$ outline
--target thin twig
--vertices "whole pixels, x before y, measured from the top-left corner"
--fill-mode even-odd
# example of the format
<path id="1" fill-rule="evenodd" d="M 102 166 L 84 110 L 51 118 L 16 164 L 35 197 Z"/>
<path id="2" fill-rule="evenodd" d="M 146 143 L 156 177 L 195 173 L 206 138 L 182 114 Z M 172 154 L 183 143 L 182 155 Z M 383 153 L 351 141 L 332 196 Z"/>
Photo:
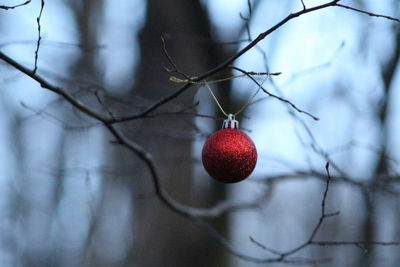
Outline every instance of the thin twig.
<path id="1" fill-rule="evenodd" d="M 164 53 L 166 56 L 168 60 L 173 67 L 173 69 L 172 70 L 165 67 L 164 68 L 167 72 L 172 73 L 174 72 L 179 74 L 186 78 L 189 82 L 191 79 L 188 75 L 183 72 L 179 70 L 177 66 L 170 55 L 166 47 L 166 44 L 164 36 L 162 36 L 160 37 L 163 45 L 163 49 Z"/>
<path id="2" fill-rule="evenodd" d="M 281 256 L 279 255 L 283 254 L 275 250 L 269 248 L 257 241 L 253 238 L 254 237 L 249 236 L 250 241 L 256 245 L 264 250 L 271 252 L 273 254 Z"/>
<path id="3" fill-rule="evenodd" d="M 277 257 L 268 258 L 258 258 L 246 255 L 234 249 L 230 243 L 219 234 L 216 230 L 203 220 L 199 218 L 193 218 L 194 222 L 199 226 L 204 229 L 221 245 L 228 251 L 233 255 L 246 261 L 257 263 L 272 263 L 277 262 L 281 263 L 304 264 L 311 264 L 322 263 L 332 260 L 330 259 L 307 259 L 303 258 L 286 256 L 282 257 L 282 254 L 276 251 Z M 262 246 L 263 245 L 251 238 L 253 241 L 251 242 L 257 243 Z"/>
<path id="4" fill-rule="evenodd" d="M 309 237 L 308 241 L 305 242 L 297 247 L 296 247 L 281 255 L 283 258 L 298 252 L 299 251 L 310 245 L 321 226 L 326 217 L 328 217 L 325 213 L 325 206 L 327 195 L 329 189 L 329 185 L 331 178 L 330 179 L 329 166 L 329 162 L 327 162 L 325 167 L 327 172 L 328 177 L 326 181 L 326 185 L 321 204 L 321 215 L 317 224 L 311 233 L 310 237 Z M 328 216 L 331 216 L 339 214 L 339 212 L 336 212 Z"/>
<path id="5" fill-rule="evenodd" d="M 2 52 L 0 50 L 0 59 L 6 62 L 23 73 L 27 75 L 39 83 L 42 87 L 47 89 L 59 95 L 76 108 L 84 113 L 89 116 L 99 121 L 104 122 L 108 120 L 109 118 L 100 113 L 79 101 L 73 95 L 69 93 L 65 90 L 50 83 L 45 79 L 41 76 L 35 73 L 17 62 Z"/>
<path id="6" fill-rule="evenodd" d="M 98 102 L 102 107 L 109 115 L 111 118 L 115 118 L 115 117 L 111 110 L 107 108 L 107 107 L 104 102 L 101 98 L 99 94 L 99 90 L 95 90 L 94 93 L 95 97 Z"/>
<path id="7" fill-rule="evenodd" d="M 327 173 L 327 177 L 325 190 L 323 196 L 322 202 L 321 205 L 321 215 L 319 219 L 319 221 L 317 225 L 314 229 L 311 235 L 310 234 L 309 242 L 312 242 L 315 236 L 322 224 L 325 219 L 325 218 L 337 215 L 339 214 L 339 211 L 330 214 L 326 214 L 325 210 L 326 202 L 327 195 L 329 190 L 329 186 L 331 179 L 330 173 L 329 170 L 329 162 L 327 162 L 325 168 Z"/>
<path id="8" fill-rule="evenodd" d="M 315 236 L 326 218 L 338 215 L 339 211 L 331 213 L 326 213 L 326 201 L 329 189 L 329 186 L 332 178 L 330 174 L 329 167 L 330 165 L 328 161 L 325 166 L 326 172 L 326 184 L 321 204 L 321 215 L 318 222 L 316 226 L 313 230 L 308 240 L 302 244 L 284 253 L 281 253 L 275 250 L 272 250 L 259 242 L 250 237 L 250 240 L 259 247 L 276 255 L 279 255 L 282 262 L 289 256 L 293 255 L 303 249 L 311 245 L 318 246 L 342 246 L 349 245 L 356 246 L 365 251 L 365 249 L 361 246 L 365 245 L 384 246 L 400 246 L 400 242 L 398 241 L 387 242 L 377 241 L 314 241 Z"/>
<path id="9" fill-rule="evenodd" d="M 245 22 L 245 26 L 248 38 L 248 41 L 251 41 L 252 39 L 251 33 L 250 30 L 250 19 L 252 15 L 252 5 L 251 0 L 247 0 L 248 9 L 249 13 L 249 15 L 250 16 L 246 17 L 240 13 L 239 14 L 240 18 Z"/>
<path id="10" fill-rule="evenodd" d="M 352 245 L 366 245 L 370 244 L 380 246 L 399 246 L 400 244 L 400 242 L 396 241 L 391 242 L 373 241 L 312 241 L 311 243 L 312 245 L 325 246 L 333 246 Z"/>
<path id="11" fill-rule="evenodd" d="M 193 82 L 197 82 L 201 81 L 226 68 L 234 62 L 238 58 L 255 46 L 266 37 L 277 30 L 282 26 L 291 20 L 302 15 L 315 11 L 336 5 L 340 0 L 335 0 L 327 3 L 293 13 L 289 14 L 288 16 L 266 31 L 258 35 L 258 37 L 251 42 L 246 46 L 234 55 L 229 58 L 224 62 L 212 69 L 204 73 L 193 80 Z M 123 117 L 118 118 L 114 120 L 110 119 L 109 123 L 118 123 L 122 122 L 136 119 L 140 118 L 149 113 L 155 110 L 161 106 L 175 98 L 190 88 L 194 84 L 191 82 L 189 82 L 184 85 L 178 89 L 168 95 L 164 96 L 151 105 L 145 109 L 135 114 Z"/>
<path id="12" fill-rule="evenodd" d="M 41 38 L 41 26 L 40 22 L 43 10 L 45 3 L 45 1 L 43 0 L 41 0 L 41 8 L 39 14 L 39 15 L 36 20 L 37 20 L 38 30 L 38 36 L 36 48 L 35 53 L 34 65 L 33 74 L 35 74 L 37 70 L 38 55 L 40 46 Z"/>
<path id="13" fill-rule="evenodd" d="M 289 109 L 289 113 L 293 118 L 299 122 L 304 129 L 311 140 L 311 142 L 310 146 L 313 151 L 319 155 L 325 160 L 328 162 L 330 162 L 330 166 L 336 170 L 341 176 L 346 177 L 347 177 L 346 172 L 339 167 L 331 158 L 329 154 L 319 145 L 314 135 L 311 130 L 303 119 L 303 118 L 299 116 L 291 109 Z M 280 98 L 284 96 L 281 90 L 278 86 L 274 81 L 273 79 L 270 79 L 270 82 L 274 89 L 280 94 Z M 267 71 L 269 71 L 267 66 L 266 64 Z M 265 59 L 265 55 L 264 53 L 264 57 Z"/>
<path id="14" fill-rule="evenodd" d="M 400 23 L 400 19 L 385 15 L 377 14 L 370 12 L 358 9 L 353 7 L 340 4 L 339 4 L 334 5 L 340 7 L 347 9 L 364 14 L 374 17 L 383 18 L 394 21 Z"/>
<path id="15" fill-rule="evenodd" d="M 29 0 L 25 2 L 24 3 L 12 6 L 10 6 L 0 5 L 0 9 L 6 9 L 4 10 L 14 9 L 18 7 L 24 6 L 30 3 L 32 1 L 30 0 Z"/>
<path id="16" fill-rule="evenodd" d="M 250 73 L 244 70 L 234 66 L 229 67 L 231 68 L 241 72 L 251 79 L 254 83 L 262 89 L 264 93 L 265 93 L 269 96 L 279 100 L 289 105 L 298 112 L 301 113 L 303 113 L 315 120 L 319 120 L 319 118 L 315 116 L 310 113 L 299 108 L 294 104 L 290 101 L 281 97 L 271 93 L 263 87 L 261 85 L 256 79 L 254 79 Z"/>
<path id="17" fill-rule="evenodd" d="M 36 116 L 40 116 L 44 118 L 46 118 L 47 117 L 49 121 L 52 121 L 59 126 L 65 129 L 65 130 L 78 131 L 82 131 L 90 129 L 98 126 L 102 124 L 92 124 L 83 126 L 79 126 L 69 125 L 67 121 L 64 121 L 53 114 L 49 112 L 48 112 L 44 109 L 36 109 L 32 107 L 31 107 L 23 102 L 20 102 L 21 106 L 26 109 L 32 112 Z M 26 120 L 32 118 L 32 114 L 28 116 L 23 118 L 23 120 Z"/>
<path id="18" fill-rule="evenodd" d="M 251 0 L 247 0 L 248 7 L 249 13 L 249 17 L 251 17 L 252 13 L 252 5 Z"/>
<path id="19" fill-rule="evenodd" d="M 364 246 L 400 246 L 400 242 L 392 242 L 372 241 L 312 241 L 309 245 L 325 247 L 328 246 L 354 246 L 360 249 L 361 249 L 364 254 L 368 253 L 368 249 Z"/>
<path id="20" fill-rule="evenodd" d="M 305 11 L 306 7 L 303 0 L 301 0 L 301 3 L 303 7 L 303 11 L 304 9 Z"/>
<path id="21" fill-rule="evenodd" d="M 327 214 L 326 215 L 325 208 L 326 200 L 329 189 L 329 184 L 331 179 L 329 171 L 329 162 L 327 162 L 325 167 L 326 169 L 327 175 L 326 186 L 324 191 L 322 200 L 321 205 L 321 215 L 317 224 L 311 233 L 310 236 L 307 241 L 300 245 L 284 253 L 281 253 L 277 252 L 279 255 L 281 260 L 283 260 L 289 256 L 293 255 L 299 251 L 302 250 L 311 244 L 316 234 L 320 228 L 325 219 L 325 218 L 337 215 L 340 213 L 338 212 Z M 257 241 L 253 243 L 255 243 L 260 247 L 264 246 L 263 245 Z"/>
<path id="22" fill-rule="evenodd" d="M 268 176 L 263 177 L 262 179 L 252 180 L 253 182 L 262 183 L 274 183 L 281 180 L 288 180 L 300 178 L 316 178 L 325 182 L 328 178 L 326 174 L 314 170 L 306 171 L 301 170 L 297 170 L 290 173 L 284 173 Z M 339 182 L 344 183 L 355 186 L 360 188 L 366 186 L 366 184 L 355 179 L 354 178 L 352 179 L 346 176 L 336 175 L 338 176 L 332 176 L 331 174 L 330 182 Z"/>

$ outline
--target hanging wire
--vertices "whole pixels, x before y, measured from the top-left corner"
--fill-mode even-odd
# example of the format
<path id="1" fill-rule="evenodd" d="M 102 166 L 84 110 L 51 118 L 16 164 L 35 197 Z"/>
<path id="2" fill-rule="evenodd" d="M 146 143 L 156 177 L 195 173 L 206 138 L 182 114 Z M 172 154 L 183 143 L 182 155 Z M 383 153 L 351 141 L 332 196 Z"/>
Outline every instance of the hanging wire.
<path id="1" fill-rule="evenodd" d="M 261 89 L 263 85 L 268 79 L 270 75 L 268 72 L 266 75 L 266 77 L 260 85 L 256 92 L 249 98 L 245 105 L 244 105 L 235 113 L 232 115 L 236 116 L 242 112 L 243 110 L 249 106 L 255 97 Z M 202 82 L 205 84 L 214 100 L 222 113 L 227 117 L 228 117 L 228 115 L 222 107 L 208 83 L 207 81 Z"/>
<path id="2" fill-rule="evenodd" d="M 196 82 L 192 80 L 186 79 L 180 79 L 174 76 L 169 77 L 170 81 L 177 83 L 189 83 L 201 85 L 205 85 L 207 88 L 213 99 L 222 113 L 228 118 L 228 114 L 222 107 L 213 91 L 209 85 L 210 84 L 218 83 L 221 82 L 234 79 L 237 78 L 247 76 L 247 74 L 240 74 L 242 75 L 238 75 L 220 79 L 209 81 L 204 81 Z M 232 115 L 236 116 L 249 106 L 255 97 L 261 89 L 263 85 L 268 79 L 270 75 L 270 73 L 266 73 L 266 77 L 260 85 L 256 92 L 249 98 L 245 105 L 244 105 L 235 113 Z M 255 75 L 263 75 L 265 74 L 259 73 L 253 74 Z M 197 77 L 193 77 L 193 79 L 195 78 Z"/>
<path id="3" fill-rule="evenodd" d="M 240 113 L 251 104 L 251 103 L 255 97 L 261 89 L 263 85 L 268 79 L 270 75 L 268 72 L 266 75 L 266 77 L 260 85 L 256 92 L 248 99 L 247 103 L 234 114 L 236 116 Z"/>
<path id="4" fill-rule="evenodd" d="M 212 90 L 208 83 L 208 82 L 205 81 L 205 84 L 214 100 L 222 113 L 227 117 L 228 117 L 228 115 L 224 110 L 220 104 L 218 100 Z"/>

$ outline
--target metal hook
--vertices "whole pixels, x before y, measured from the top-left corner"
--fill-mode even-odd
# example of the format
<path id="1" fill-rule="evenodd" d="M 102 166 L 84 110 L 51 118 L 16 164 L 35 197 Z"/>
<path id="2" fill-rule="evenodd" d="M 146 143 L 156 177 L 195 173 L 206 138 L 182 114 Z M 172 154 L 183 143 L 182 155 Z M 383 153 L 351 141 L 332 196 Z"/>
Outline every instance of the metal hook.
<path id="1" fill-rule="evenodd" d="M 239 123 L 236 119 L 235 121 L 235 115 L 231 114 L 228 114 L 228 118 L 225 120 L 224 121 L 222 127 L 224 129 L 228 128 L 235 129 L 239 129 Z"/>

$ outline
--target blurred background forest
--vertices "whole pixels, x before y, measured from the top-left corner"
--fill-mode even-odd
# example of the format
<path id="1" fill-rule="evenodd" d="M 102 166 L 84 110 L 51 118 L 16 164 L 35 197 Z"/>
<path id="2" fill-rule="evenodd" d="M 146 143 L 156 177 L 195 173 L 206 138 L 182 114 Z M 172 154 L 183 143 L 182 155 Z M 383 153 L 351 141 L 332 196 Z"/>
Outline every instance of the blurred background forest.
<path id="1" fill-rule="evenodd" d="M 239 117 L 242 129 L 253 139 L 258 151 L 258 161 L 255 172 L 246 180 L 237 184 L 225 185 L 212 180 L 203 169 L 200 156 L 202 146 L 208 136 L 221 127 L 223 118 L 205 87 L 196 85 L 146 116 L 117 124 L 118 129 L 152 155 L 164 189 L 172 198 L 188 206 L 208 208 L 228 199 L 240 203 L 257 203 L 256 207 L 226 212 L 205 220 L 237 250 L 246 255 L 259 258 L 275 258 L 275 254 L 262 246 L 284 253 L 307 241 L 321 216 L 321 202 L 326 184 L 325 164 L 329 161 L 332 178 L 326 201 L 327 213 L 341 211 L 338 215 L 325 219 L 314 240 L 343 243 L 310 244 L 292 255 L 292 260 L 310 259 L 326 261 L 322 266 L 397 266 L 400 261 L 400 246 L 396 244 L 382 246 L 375 242 L 400 242 L 400 76 L 398 70 L 400 55 L 400 23 L 338 7 L 330 7 L 305 14 L 288 22 L 235 61 L 233 65 L 246 71 L 283 73 L 269 79 L 264 86 L 269 92 L 289 100 L 300 109 L 309 112 L 319 120 L 298 111 L 288 104 L 261 92 Z M 1 61 L 0 68 L 0 266 L 260 266 L 230 253 L 213 238 L 213 232 L 174 212 L 156 197 L 150 171 L 139 157 L 116 142 L 115 137 L 97 121 L 82 113 L 61 97 L 41 87 L 37 82 Z M 147 0 L 123 1 L 89 0 L 75 1 L 46 1 L 41 19 L 41 39 L 36 72 L 52 84 L 64 88 L 77 99 L 108 116 L 126 116 L 142 110 L 182 85 L 168 80 L 172 75 L 185 78 L 164 68 L 173 69 L 163 48 L 162 35 L 167 52 L 180 70 L 193 78 L 220 64 L 289 14 L 303 9 L 302 1 L 236 0 Z M 0 11 L 0 51 L 33 70 L 38 36 L 37 18 L 41 7 L 39 0 L 17 8 Z M 212 85 L 225 110 L 231 112 L 237 111 L 258 88 L 250 78 L 244 77 Z M 400 2 L 396 0 L 342 0 L 343 4 L 396 18 L 400 18 Z M 241 74 L 228 68 L 208 80 Z M 324 1 L 303 0 L 307 8 L 317 5 Z M 16 1 L 2 1 L 0 5 L 13 6 Z M 282 266 L 282 263 L 272 263 L 267 266 Z M 265 77 L 255 77 L 260 83 Z"/>

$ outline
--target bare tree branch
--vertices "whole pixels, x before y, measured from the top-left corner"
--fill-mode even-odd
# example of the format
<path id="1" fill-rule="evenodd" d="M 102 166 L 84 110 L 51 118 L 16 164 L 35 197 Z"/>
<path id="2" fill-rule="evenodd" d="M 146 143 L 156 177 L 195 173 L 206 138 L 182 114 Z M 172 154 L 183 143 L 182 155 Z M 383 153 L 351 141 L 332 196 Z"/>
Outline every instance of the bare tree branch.
<path id="1" fill-rule="evenodd" d="M 166 67 L 164 67 L 165 70 L 170 73 L 177 73 L 181 75 L 186 79 L 190 81 L 192 79 L 188 75 L 181 71 L 179 69 L 173 60 L 171 56 L 170 56 L 168 51 L 166 47 L 166 44 L 164 36 L 161 36 L 161 40 L 163 45 L 163 51 L 167 58 L 170 64 L 172 65 L 173 69 L 169 69 Z"/>
<path id="2" fill-rule="evenodd" d="M 214 229 L 204 222 L 201 218 L 216 217 L 228 211 L 252 208 L 257 207 L 260 201 L 245 203 L 236 203 L 227 201 L 222 202 L 211 208 L 197 208 L 186 206 L 178 202 L 171 198 L 161 185 L 158 173 L 153 161 L 152 156 L 139 145 L 129 139 L 109 121 L 109 119 L 76 99 L 62 88 L 54 86 L 40 76 L 21 65 L 0 51 L 0 59 L 37 81 L 43 87 L 61 96 L 72 105 L 79 110 L 89 116 L 101 122 L 111 133 L 119 144 L 125 147 L 137 155 L 145 164 L 149 170 L 154 186 L 155 194 L 162 203 L 176 213 L 191 220 L 203 228 L 207 230 L 208 234 L 212 237 L 233 255 L 248 261 L 262 263 L 274 262 L 295 263 L 307 263 L 319 261 L 318 260 L 298 259 L 292 259 L 289 257 L 309 244 L 310 240 L 297 248 L 282 254 L 278 257 L 272 258 L 257 258 L 249 256 L 237 251 Z M 325 201 L 327 192 L 327 188 L 324 194 L 323 204 Z M 324 218 L 330 216 L 326 214 Z"/>
<path id="3" fill-rule="evenodd" d="M 90 129 L 97 126 L 101 125 L 100 123 L 81 126 L 69 125 L 67 121 L 64 121 L 53 114 L 49 112 L 48 112 L 44 109 L 36 109 L 30 106 L 23 102 L 20 102 L 21 106 L 34 113 L 33 114 L 33 115 L 40 116 L 47 119 L 57 125 L 65 129 L 65 130 L 76 131 L 81 131 Z M 30 114 L 29 116 L 22 118 L 22 120 L 26 120 L 33 117 Z"/>
<path id="4" fill-rule="evenodd" d="M 240 18 L 245 22 L 245 28 L 247 33 L 248 39 L 249 42 L 250 40 L 251 42 L 252 38 L 250 30 L 250 19 L 252 16 L 252 12 L 253 8 L 252 5 L 251 0 L 247 0 L 248 10 L 249 13 L 248 17 L 246 17 L 240 13 L 239 14 Z"/>
<path id="5" fill-rule="evenodd" d="M 313 241 L 312 240 L 311 245 L 326 246 L 338 246 L 353 245 L 357 246 L 361 245 L 365 245 L 370 244 L 378 246 L 399 246 L 400 244 L 400 242 L 394 242 L 396 241 L 391 242 L 371 241 Z"/>
<path id="6" fill-rule="evenodd" d="M 303 0 L 301 0 L 301 3 L 303 7 L 303 11 L 304 9 L 305 11 L 306 7 Z"/>
<path id="7" fill-rule="evenodd" d="M 357 12 L 371 16 L 380 18 L 384 18 L 390 20 L 400 23 L 400 19 L 399 18 L 395 18 L 390 16 L 377 14 L 370 12 L 358 9 L 353 7 L 340 4 L 336 4 L 336 6 L 351 10 Z"/>
<path id="8" fill-rule="evenodd" d="M 51 84 L 39 75 L 30 70 L 24 66 L 20 64 L 0 51 L 0 59 L 6 62 L 23 73 L 27 75 L 39 83 L 42 87 L 47 89 L 61 96 L 66 100 L 72 105 L 87 115 L 102 122 L 106 122 L 109 118 L 105 116 L 93 109 L 87 106 L 78 100 L 73 96 L 62 88 L 55 86 Z"/>
<path id="9" fill-rule="evenodd" d="M 76 99 L 62 88 L 52 85 L 39 75 L 34 73 L 7 56 L 4 53 L 0 52 L 0 58 L 38 82 L 39 82 L 41 86 L 61 96 L 76 108 L 87 115 L 101 122 L 112 134 L 116 139 L 116 141 L 136 154 L 145 162 L 152 176 L 155 192 L 156 194 L 162 202 L 176 212 L 186 217 L 216 217 L 227 211 L 234 210 L 238 210 L 248 208 L 253 208 L 258 206 L 260 202 L 259 200 L 254 202 L 242 203 L 226 201 L 218 204 L 211 208 L 195 208 L 186 206 L 179 203 L 172 199 L 163 189 L 159 181 L 159 176 L 154 165 L 151 155 L 140 146 L 129 139 L 110 123 L 108 122 L 109 118 L 105 116 Z"/>
<path id="10" fill-rule="evenodd" d="M 328 161 L 325 167 L 327 173 L 326 177 L 326 184 L 321 204 L 321 214 L 317 224 L 312 231 L 307 241 L 296 247 L 283 253 L 268 249 L 253 238 L 249 239 L 258 246 L 276 255 L 271 258 L 257 258 L 246 255 L 234 249 L 217 231 L 201 219 L 203 218 L 216 217 L 228 211 L 252 208 L 257 207 L 260 201 L 241 203 L 226 201 L 220 203 L 210 208 L 196 208 L 184 205 L 172 199 L 162 186 L 158 172 L 151 155 L 138 144 L 129 139 L 114 124 L 144 117 L 161 106 L 170 101 L 191 87 L 193 83 L 199 82 L 229 67 L 235 60 L 254 47 L 267 36 L 278 29 L 289 21 L 304 14 L 333 6 L 337 6 L 373 16 L 385 18 L 399 22 L 399 20 L 388 16 L 374 14 L 338 4 L 340 0 L 336 0 L 310 8 L 306 8 L 302 0 L 303 10 L 290 14 L 271 28 L 261 34 L 240 51 L 216 67 L 191 80 L 184 85 L 168 95 L 163 97 L 145 109 L 135 114 L 124 117 L 116 118 L 110 114 L 104 115 L 80 101 L 64 89 L 52 84 L 36 73 L 37 67 L 37 61 L 41 37 L 40 26 L 40 20 L 44 5 L 44 0 L 42 0 L 41 10 L 37 19 L 39 36 L 35 53 L 35 67 L 32 71 L 17 62 L 0 51 L 0 59 L 35 80 L 43 87 L 61 96 L 74 107 L 91 118 L 100 122 L 110 131 L 116 142 L 136 154 L 144 163 L 150 172 L 156 197 L 172 211 L 192 221 L 201 227 L 230 253 L 244 260 L 259 263 L 279 262 L 286 263 L 313 264 L 329 261 L 332 259 L 306 259 L 292 257 L 298 252 L 311 245 L 329 246 L 336 245 L 354 245 L 360 247 L 367 243 L 363 241 L 313 241 L 325 219 L 339 214 L 339 212 L 327 213 L 325 207 L 331 178 Z M 280 97 L 274 97 L 290 105 L 299 112 L 305 113 L 317 120 L 317 118 L 310 114 L 300 110 L 290 102 Z M 374 245 L 400 245 L 400 242 L 375 242 Z M 356 185 L 357 183 L 344 176 L 340 180 Z M 8 9 L 27 4 L 31 1 L 27 1 L 23 4 L 12 7 L 2 8 Z M 325 158 L 330 159 L 324 151 L 319 151 Z M 168 58 L 177 71 L 176 67 L 166 52 Z M 251 77 L 250 71 L 247 76 Z M 249 9 L 251 13 L 251 3 Z M 336 167 L 339 173 L 341 171 Z"/>
<path id="11" fill-rule="evenodd" d="M 6 9 L 4 10 L 14 9 L 18 7 L 24 6 L 30 3 L 31 1 L 32 0 L 27 0 L 27 1 L 21 4 L 16 5 L 12 6 L 10 6 L 0 5 L 0 9 Z"/>
<path id="12" fill-rule="evenodd" d="M 262 33 L 245 47 L 234 55 L 218 66 L 208 71 L 194 79 L 193 78 L 193 82 L 198 82 L 224 69 L 230 65 L 235 60 L 252 48 L 267 36 L 278 29 L 289 21 L 304 14 L 318 10 L 333 6 L 339 6 L 345 8 L 346 7 L 337 3 L 341 0 L 335 0 L 324 4 L 309 8 L 304 9 L 300 11 L 290 14 L 285 18 L 279 22 L 268 30 Z M 110 121 L 110 123 L 117 123 L 136 119 L 141 117 L 153 111 L 162 105 L 172 100 L 191 87 L 194 83 L 186 83 L 185 85 L 168 95 L 160 99 L 150 106 L 142 111 L 135 114 L 124 117 L 121 117 Z M 379 15 L 374 16 L 383 17 L 388 19 L 392 18 L 387 16 Z M 368 11 L 364 14 L 370 15 Z"/>
<path id="13" fill-rule="evenodd" d="M 298 252 L 311 245 L 326 246 L 334 246 L 351 245 L 359 247 L 363 249 L 362 245 L 364 245 L 389 246 L 400 245 L 400 242 L 392 241 L 394 242 L 368 241 L 314 241 L 315 236 L 326 218 L 338 215 L 341 212 L 337 211 L 332 213 L 326 213 L 326 201 L 329 189 L 331 178 L 329 168 L 329 162 L 327 162 L 325 167 L 327 175 L 326 184 L 321 204 L 321 215 L 316 226 L 312 231 L 307 241 L 300 245 L 284 253 L 279 252 L 271 249 L 265 246 L 250 236 L 250 240 L 259 247 L 276 255 L 279 255 L 279 259 L 284 260 L 289 256 L 293 255 Z"/>
<path id="14" fill-rule="evenodd" d="M 321 205 L 321 216 L 317 225 L 313 231 L 309 239 L 309 242 L 311 242 L 314 238 L 319 229 L 323 222 L 325 218 L 337 215 L 340 213 L 339 211 L 332 213 L 327 214 L 325 210 L 327 194 L 329 189 L 329 185 L 331 180 L 331 178 L 329 170 L 329 162 L 327 162 L 325 168 L 326 168 L 327 176 L 326 185 Z"/>
<path id="15" fill-rule="evenodd" d="M 264 250 L 265 250 L 273 254 L 280 256 L 282 253 L 279 252 L 273 249 L 267 247 L 254 239 L 253 237 L 249 236 L 250 241 Z"/>
<path id="16" fill-rule="evenodd" d="M 340 0 L 335 0 L 324 4 L 320 5 L 290 14 L 288 16 L 266 31 L 262 33 L 245 47 L 238 52 L 227 60 L 216 67 L 204 73 L 193 80 L 193 82 L 199 82 L 226 68 L 230 65 L 238 58 L 255 46 L 262 40 L 270 34 L 278 29 L 289 21 L 304 14 L 326 8 L 331 6 L 335 6 Z M 131 120 L 138 119 L 151 112 L 180 95 L 188 89 L 194 84 L 189 82 L 184 85 L 178 89 L 168 95 L 161 98 L 153 104 L 147 108 L 135 114 L 124 117 L 121 117 L 114 120 L 112 119 L 108 122 L 113 123 L 118 123 Z"/>
<path id="17" fill-rule="evenodd" d="M 35 74 L 37 70 L 37 66 L 38 56 L 40 46 L 41 38 L 41 26 L 40 22 L 43 10 L 45 3 L 45 1 L 43 0 L 41 0 L 41 8 L 39 14 L 38 18 L 37 16 L 38 33 L 37 46 L 36 44 L 35 57 L 33 73 Z"/>
<path id="18" fill-rule="evenodd" d="M 267 250 L 274 254 L 278 254 L 279 255 L 278 262 L 284 260 L 288 257 L 293 255 L 298 252 L 302 250 L 311 244 L 316 234 L 320 228 L 326 218 L 329 217 L 334 216 L 339 214 L 339 212 L 331 213 L 326 213 L 325 211 L 325 207 L 327 195 L 328 194 L 330 181 L 331 179 L 329 171 L 329 162 L 327 162 L 325 167 L 326 169 L 327 175 L 326 186 L 324 191 L 322 200 L 321 205 L 321 215 L 317 224 L 311 233 L 310 236 L 307 241 L 300 245 L 288 251 L 283 253 L 277 252 L 278 251 L 268 249 L 263 245 L 260 242 L 256 241 L 252 238 L 250 240 L 258 246 Z"/>
<path id="19" fill-rule="evenodd" d="M 248 77 L 258 86 L 262 89 L 264 93 L 265 93 L 269 96 L 277 99 L 289 105 L 298 112 L 301 113 L 303 113 L 309 116 L 313 119 L 315 120 L 319 120 L 319 118 L 315 116 L 308 112 L 298 108 L 297 106 L 290 101 L 288 100 L 273 94 L 268 91 L 263 87 L 261 85 L 257 80 L 252 77 L 251 73 L 234 66 L 230 66 L 230 68 L 234 69 L 244 74 Z"/>

